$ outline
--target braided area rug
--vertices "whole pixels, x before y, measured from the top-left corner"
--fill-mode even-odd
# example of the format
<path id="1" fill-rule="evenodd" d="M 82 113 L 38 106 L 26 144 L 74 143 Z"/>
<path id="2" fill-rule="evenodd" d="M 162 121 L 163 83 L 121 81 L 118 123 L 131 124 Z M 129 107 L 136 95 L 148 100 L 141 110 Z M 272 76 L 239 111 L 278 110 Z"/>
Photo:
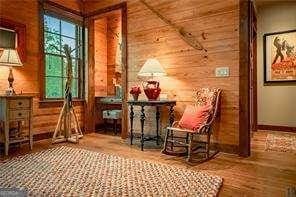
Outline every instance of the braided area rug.
<path id="1" fill-rule="evenodd" d="M 194 171 L 161 164 L 152 163 L 144 161 L 124 158 L 117 156 L 95 152 L 83 149 L 62 146 L 55 148 L 46 150 L 40 152 L 17 157 L 4 163 L 0 164 L 0 188 L 17 188 L 26 190 L 30 196 L 216 196 L 222 184 L 222 178 L 206 174 L 198 171 Z"/>
<path id="2" fill-rule="evenodd" d="M 268 151 L 287 152 L 296 154 L 296 134 L 294 133 L 290 133 L 280 132 L 278 133 L 269 133 L 267 136 L 265 146 L 265 150 Z"/>

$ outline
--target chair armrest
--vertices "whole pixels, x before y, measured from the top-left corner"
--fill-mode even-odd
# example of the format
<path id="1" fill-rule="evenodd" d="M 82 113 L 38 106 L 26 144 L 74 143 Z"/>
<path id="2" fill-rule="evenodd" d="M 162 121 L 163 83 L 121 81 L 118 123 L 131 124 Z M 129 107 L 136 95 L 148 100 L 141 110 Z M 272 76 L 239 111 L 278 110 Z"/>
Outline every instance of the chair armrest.
<path id="1" fill-rule="evenodd" d="M 179 127 L 179 121 L 174 121 L 171 127 Z"/>
<path id="2" fill-rule="evenodd" d="M 212 124 L 207 123 L 202 125 L 198 128 L 197 132 L 200 133 L 207 133 L 211 125 Z"/>

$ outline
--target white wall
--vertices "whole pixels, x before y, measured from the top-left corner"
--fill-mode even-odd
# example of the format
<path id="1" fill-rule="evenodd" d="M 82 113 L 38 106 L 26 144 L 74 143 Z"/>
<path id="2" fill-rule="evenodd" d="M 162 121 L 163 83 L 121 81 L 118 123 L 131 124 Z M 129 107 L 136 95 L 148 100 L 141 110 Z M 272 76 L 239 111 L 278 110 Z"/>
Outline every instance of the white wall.
<path id="1" fill-rule="evenodd" d="M 268 33 L 289 30 L 296 29 L 296 2 L 289 2 L 285 3 L 283 2 L 270 5 L 266 5 L 258 7 L 257 24 L 257 67 L 258 73 L 257 71 L 258 103 L 258 125 L 266 125 L 287 126 L 296 127 L 296 84 L 291 85 L 283 84 L 279 84 L 264 86 L 263 71 L 264 67 L 263 60 L 263 34 Z"/>

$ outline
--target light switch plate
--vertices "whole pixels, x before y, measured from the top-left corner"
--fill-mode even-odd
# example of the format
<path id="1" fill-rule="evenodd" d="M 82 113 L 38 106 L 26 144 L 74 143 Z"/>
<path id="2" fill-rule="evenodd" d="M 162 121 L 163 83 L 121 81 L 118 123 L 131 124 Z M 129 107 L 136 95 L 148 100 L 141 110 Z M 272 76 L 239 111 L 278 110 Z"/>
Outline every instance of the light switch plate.
<path id="1" fill-rule="evenodd" d="M 229 67 L 217 67 L 215 70 L 215 76 L 218 77 L 229 77 Z"/>

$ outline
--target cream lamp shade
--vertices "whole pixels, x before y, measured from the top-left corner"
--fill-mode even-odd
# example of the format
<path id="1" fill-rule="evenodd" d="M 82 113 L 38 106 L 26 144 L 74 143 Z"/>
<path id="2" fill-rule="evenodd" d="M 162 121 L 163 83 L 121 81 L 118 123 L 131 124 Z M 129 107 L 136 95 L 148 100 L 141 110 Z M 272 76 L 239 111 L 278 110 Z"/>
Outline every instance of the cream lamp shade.
<path id="1" fill-rule="evenodd" d="M 165 76 L 166 74 L 165 70 L 163 68 L 157 59 L 153 58 L 149 58 L 142 67 L 138 74 L 138 76 L 151 76 L 149 77 L 158 76 Z"/>
<path id="2" fill-rule="evenodd" d="M 23 65 L 21 61 L 17 51 L 14 49 L 4 49 L 1 55 L 1 51 L 0 54 L 0 66 L 21 66 Z"/>
<path id="3" fill-rule="evenodd" d="M 5 49 L 2 51 L 0 51 L 0 66 L 9 66 L 9 75 L 8 77 L 9 87 L 6 91 L 6 94 L 9 95 L 14 95 L 15 93 L 15 89 L 14 91 L 13 85 L 14 79 L 12 69 L 13 66 L 21 66 L 23 65 L 19 57 L 18 52 L 14 49 Z"/>

